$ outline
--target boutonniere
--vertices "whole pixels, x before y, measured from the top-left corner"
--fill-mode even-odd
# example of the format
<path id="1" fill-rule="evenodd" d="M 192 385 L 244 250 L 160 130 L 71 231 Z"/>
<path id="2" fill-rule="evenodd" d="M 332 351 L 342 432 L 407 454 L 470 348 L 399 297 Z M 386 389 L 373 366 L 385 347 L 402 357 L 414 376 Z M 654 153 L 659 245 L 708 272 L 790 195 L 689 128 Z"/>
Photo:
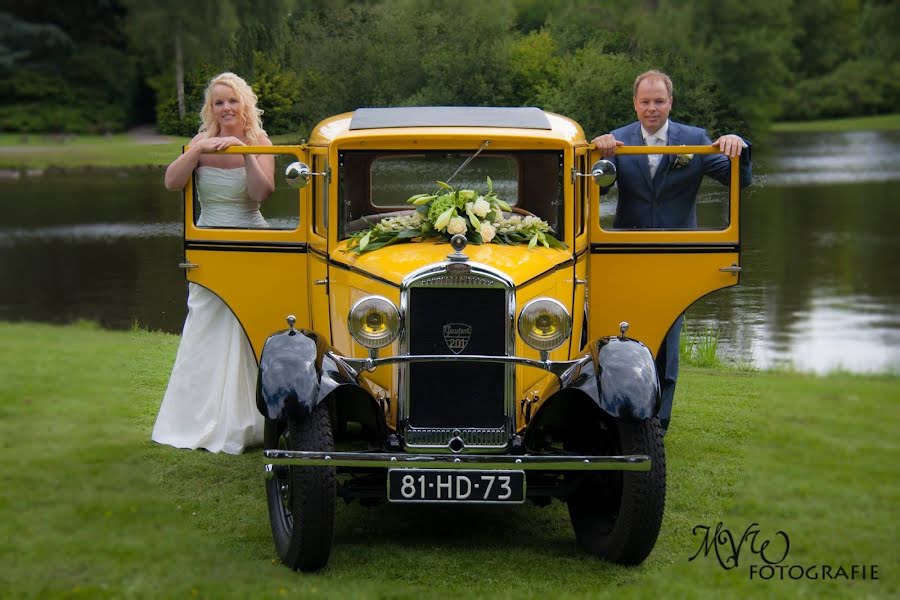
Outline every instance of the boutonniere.
<path id="1" fill-rule="evenodd" d="M 681 168 L 685 166 L 690 163 L 693 158 L 693 154 L 686 153 L 676 154 L 674 165 L 675 169 Z"/>

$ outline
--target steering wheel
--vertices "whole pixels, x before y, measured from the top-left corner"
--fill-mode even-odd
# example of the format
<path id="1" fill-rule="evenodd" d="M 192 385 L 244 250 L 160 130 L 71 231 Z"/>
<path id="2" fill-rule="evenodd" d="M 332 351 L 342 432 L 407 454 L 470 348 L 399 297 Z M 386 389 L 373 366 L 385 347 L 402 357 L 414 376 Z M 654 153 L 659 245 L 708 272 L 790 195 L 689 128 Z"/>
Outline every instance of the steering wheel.
<path id="1" fill-rule="evenodd" d="M 527 216 L 531 216 L 536 217 L 535 214 L 523 208 L 516 206 L 511 206 L 510 211 L 516 214 Z"/>

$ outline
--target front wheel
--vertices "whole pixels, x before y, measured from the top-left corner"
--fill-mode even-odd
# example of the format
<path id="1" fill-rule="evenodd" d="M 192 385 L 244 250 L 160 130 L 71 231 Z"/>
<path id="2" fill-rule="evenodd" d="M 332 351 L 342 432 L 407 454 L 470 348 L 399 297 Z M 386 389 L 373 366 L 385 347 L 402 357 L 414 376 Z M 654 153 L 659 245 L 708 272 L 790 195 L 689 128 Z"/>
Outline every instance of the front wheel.
<path id="1" fill-rule="evenodd" d="M 587 551 L 611 562 L 629 565 L 640 564 L 653 549 L 659 533 L 664 512 L 666 479 L 665 452 L 657 418 L 639 421 L 618 419 L 608 422 L 607 437 L 602 443 L 593 443 L 586 450 L 618 454 L 641 454 L 650 456 L 652 469 L 648 472 L 611 471 L 580 475 L 581 481 L 575 481 L 575 490 L 566 501 L 578 544 Z"/>
<path id="2" fill-rule="evenodd" d="M 329 558 L 332 545 L 336 496 L 335 468 L 320 467 L 276 466 L 266 482 L 266 491 L 270 523 L 277 552 L 283 563 L 292 569 L 304 571 L 314 571 L 324 567 Z M 265 420 L 265 447 L 291 450 L 334 451 L 333 433 L 327 407 L 324 403 L 317 406 L 305 419 L 281 421 Z"/>

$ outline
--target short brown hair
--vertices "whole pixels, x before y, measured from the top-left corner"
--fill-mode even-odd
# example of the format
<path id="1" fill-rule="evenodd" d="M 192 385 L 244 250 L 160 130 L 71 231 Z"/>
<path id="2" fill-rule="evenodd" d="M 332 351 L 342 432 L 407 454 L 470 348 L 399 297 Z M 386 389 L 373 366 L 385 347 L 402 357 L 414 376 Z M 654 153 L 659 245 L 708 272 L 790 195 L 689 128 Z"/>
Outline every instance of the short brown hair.
<path id="1" fill-rule="evenodd" d="M 634 82 L 633 97 L 637 97 L 637 90 L 641 82 L 647 79 L 659 79 L 665 84 L 669 97 L 673 97 L 673 84 L 671 78 L 664 73 L 658 70 L 649 70 L 638 75 Z"/>

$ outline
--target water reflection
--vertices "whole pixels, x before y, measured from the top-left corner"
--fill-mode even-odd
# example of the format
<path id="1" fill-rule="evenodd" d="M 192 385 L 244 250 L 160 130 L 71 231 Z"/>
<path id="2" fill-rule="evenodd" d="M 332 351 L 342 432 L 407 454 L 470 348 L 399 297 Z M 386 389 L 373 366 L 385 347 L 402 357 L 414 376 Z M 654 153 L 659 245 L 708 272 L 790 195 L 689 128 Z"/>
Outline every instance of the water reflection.
<path id="1" fill-rule="evenodd" d="M 862 132 L 827 133 L 779 136 L 776 140 L 787 142 L 774 157 L 770 151 L 769 157 L 774 159 L 771 169 L 766 170 L 764 182 L 768 185 L 781 186 L 811 186 L 850 183 L 874 183 L 900 180 L 900 165 L 897 148 L 900 141 L 900 132 Z"/>
<path id="2" fill-rule="evenodd" d="M 783 135 L 754 150 L 755 185 L 745 191 L 742 209 L 742 284 L 707 297 L 688 310 L 688 332 L 701 332 L 710 326 L 719 332 L 721 355 L 767 367 L 783 364 L 806 370 L 825 371 L 840 368 L 858 372 L 900 369 L 900 244 L 900 203 L 896 202 L 895 182 L 900 179 L 900 132 Z M 135 321 L 148 328 L 179 332 L 185 317 L 186 286 L 183 273 L 177 266 L 183 257 L 180 195 L 163 190 L 161 172 L 142 171 L 129 173 L 87 174 L 0 181 L 0 319 L 66 322 L 83 317 L 113 328 L 129 328 Z M 278 223 L 289 217 L 279 211 L 270 217 Z"/>
<path id="3" fill-rule="evenodd" d="M 132 224 L 124 223 L 96 223 L 30 228 L 20 228 L 0 230 L 0 247 L 10 247 L 32 241 L 64 241 L 72 243 L 82 243 L 94 241 L 110 241 L 123 238 L 128 239 L 145 239 L 159 237 L 181 237 L 184 228 L 180 222 L 165 223 Z"/>

